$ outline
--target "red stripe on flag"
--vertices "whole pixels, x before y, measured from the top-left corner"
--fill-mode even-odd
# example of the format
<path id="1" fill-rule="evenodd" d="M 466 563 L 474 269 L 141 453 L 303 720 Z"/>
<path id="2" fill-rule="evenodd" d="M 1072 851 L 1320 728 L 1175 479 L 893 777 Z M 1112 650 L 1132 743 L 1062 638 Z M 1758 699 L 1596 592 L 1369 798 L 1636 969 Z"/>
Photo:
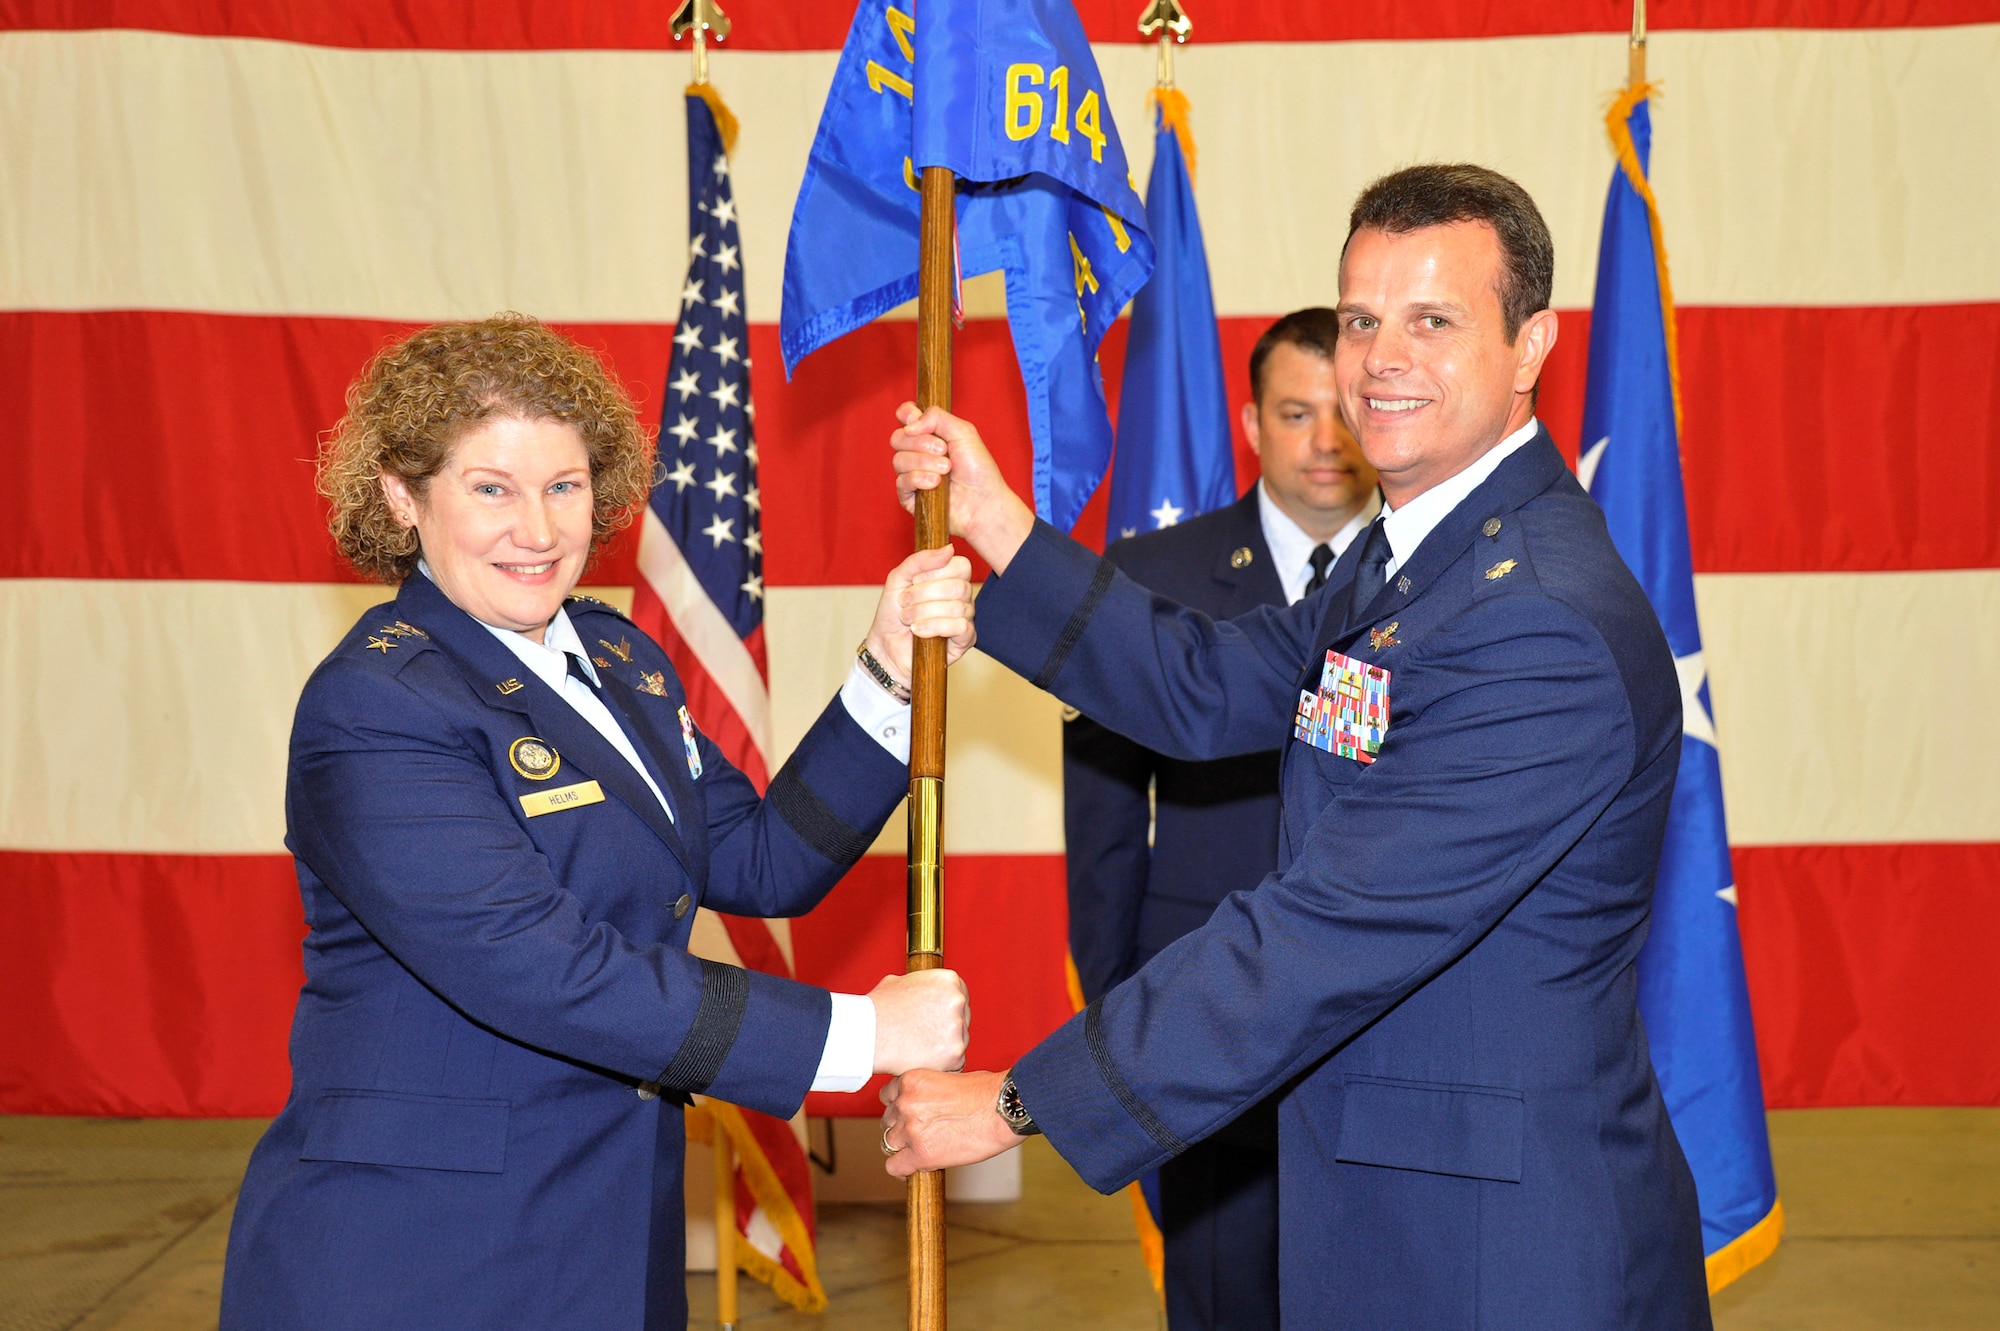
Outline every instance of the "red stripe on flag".
<path id="1" fill-rule="evenodd" d="M 201 35 L 266 38 L 340 47 L 470 49 L 678 49 L 667 26 L 674 6 L 644 3 L 562 6 L 492 0 L 323 0 L 8 0 L 0 5 L 0 28 L 140 28 Z M 1548 0 L 1532 5 L 1494 5 L 1488 0 L 1439 0 L 1427 5 L 1277 5 L 1265 0 L 1208 0 L 1195 15 L 1199 42 L 1465 38 L 1582 32 L 1626 32 L 1630 23 L 1630 0 Z M 1656 13 L 1654 30 L 1775 27 L 1856 28 L 1935 26 L 1992 21 L 1992 6 L 1979 0 L 1682 0 Z M 843 42 L 854 8 L 843 1 L 737 0 L 728 6 L 735 28 L 719 49 L 834 49 Z M 1077 9 L 1093 42 L 1137 42 L 1130 0 L 1078 0 Z"/>
<path id="2" fill-rule="evenodd" d="M 316 438 L 338 420 L 345 386 L 372 352 L 407 325 L 354 320 L 146 312 L 0 313 L 0 396 L 14 405 L 24 490 L 37 496 L 0 535 L 0 576 L 320 581 L 351 580 L 332 548 L 310 474 Z M 1872 571 L 2000 566 L 2000 390 L 1994 390 L 2000 303 L 1979 305 L 1840 308 L 1682 308 L 1680 318 L 1686 433 L 1683 444 L 1697 572 Z M 893 498 L 885 454 L 892 410 L 911 390 L 915 324 L 875 323 L 808 357 L 791 383 L 766 375 L 757 390 L 769 585 L 874 584 L 907 553 L 910 527 Z M 1008 474 L 1024 483 L 1029 471 L 1025 402 L 1005 323 L 976 320 L 957 338 L 958 407 L 982 428 Z M 668 325 L 587 325 L 565 329 L 603 354 L 653 419 L 674 330 Z M 1573 455 L 1580 422 L 1589 315 L 1566 311 L 1539 409 L 1562 447 Z M 1223 319 L 1223 347 L 1233 403 L 1248 399 L 1247 352 L 1269 319 Z M 636 528 L 608 549 L 588 578 L 601 586 L 636 582 Z M 1115 387 L 1125 352 L 1122 323 L 1107 338 L 1101 360 Z M 753 355 L 778 364 L 775 327 L 752 326 Z"/>
<path id="3" fill-rule="evenodd" d="M 1741 931 L 1767 1105 L 1775 1109 L 1851 1105 L 2000 1105 L 2000 969 L 1994 965 L 1994 940 L 2000 937 L 2000 844 L 1904 844 L 1734 848 Z"/>
<path id="4" fill-rule="evenodd" d="M 685 639 L 679 633 L 660 600 L 643 578 L 635 579 L 632 622 L 662 646 L 673 663 L 687 695 L 690 714 L 699 729 L 715 743 L 732 764 L 745 773 L 761 794 L 770 780 L 766 764 L 742 718 Z M 767 677 L 763 628 L 760 624 L 744 642 L 761 673 Z"/>
<path id="5" fill-rule="evenodd" d="M 288 856 L 191 856 L 0 852 L 0 1013 L 0 1113 L 218 1117 L 276 1114 L 290 1091 L 287 1038 L 303 975 L 301 943 L 306 930 L 293 865 Z"/>
<path id="6" fill-rule="evenodd" d="M 1067 947 L 1067 912 L 1064 861 L 1061 856 L 952 855 L 945 861 L 945 964 L 961 973 L 970 990 L 974 1013 L 967 1067 L 990 1070 L 1007 1066 L 1071 1015 L 1063 971 Z M 816 910 L 793 923 L 793 946 L 800 980 L 844 992 L 865 993 L 885 975 L 906 970 L 906 866 L 899 857 L 871 856 L 864 858 Z M 811 1116 L 873 1116 L 880 1113 L 880 1077 L 856 1094 L 809 1094 L 806 1109 Z"/>

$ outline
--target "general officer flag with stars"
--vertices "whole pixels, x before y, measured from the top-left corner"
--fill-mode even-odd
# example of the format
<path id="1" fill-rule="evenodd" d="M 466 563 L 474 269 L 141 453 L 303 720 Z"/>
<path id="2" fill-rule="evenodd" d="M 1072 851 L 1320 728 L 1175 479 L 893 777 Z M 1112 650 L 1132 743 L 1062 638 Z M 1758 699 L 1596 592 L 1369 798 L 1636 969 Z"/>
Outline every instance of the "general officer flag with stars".
<path id="1" fill-rule="evenodd" d="M 1227 504 L 1236 497 L 1234 462 L 1219 337 L 1204 243 L 1192 188 L 1187 98 L 1178 89 L 1156 89 L 1156 149 L 1145 202 L 1148 230 L 1156 248 L 1157 264 L 1151 280 L 1135 297 L 1131 316 L 1107 522 L 1107 530 L 1121 537 L 1159 529 Z"/>
<path id="2" fill-rule="evenodd" d="M 1607 120 L 1618 158 L 1606 210 L 1592 316 L 1579 478 L 1604 510 L 1612 540 L 1644 588 L 1665 629 L 1680 680 L 1684 720 L 1682 751 L 1655 891 L 1650 935 L 1638 961 L 1639 1005 L 1669 1116 L 1695 1177 L 1711 1291 L 1720 1287 L 1773 1251 L 1784 1223 L 1773 1174 L 1739 934 L 1717 746 L 1695 601 L 1679 446 L 1678 390 L 1672 300 L 1657 210 L 1649 182 L 1650 120 L 1644 85 L 1621 96 Z"/>
<path id="3" fill-rule="evenodd" d="M 1107 328 L 1151 273 L 1154 255 L 1098 70 L 1074 8 L 1062 0 L 927 0 L 919 7 L 861 0 L 850 28 L 801 184 L 788 242 L 780 331 L 788 373 L 806 354 L 917 295 L 920 173 L 927 166 L 948 166 L 959 178 L 957 216 L 960 275 L 1005 271 L 1009 323 L 1027 396 L 1035 466 L 1033 489 L 1038 513 L 1060 527 L 1071 526 L 1103 476 L 1114 444 L 1095 353 Z"/>

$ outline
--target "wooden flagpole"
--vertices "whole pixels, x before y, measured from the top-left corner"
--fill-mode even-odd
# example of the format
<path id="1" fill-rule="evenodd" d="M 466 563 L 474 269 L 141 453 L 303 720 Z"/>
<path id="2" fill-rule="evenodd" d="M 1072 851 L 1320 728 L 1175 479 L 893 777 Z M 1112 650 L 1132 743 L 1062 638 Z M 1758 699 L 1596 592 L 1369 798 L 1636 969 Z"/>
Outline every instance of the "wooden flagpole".
<path id="1" fill-rule="evenodd" d="M 914 644 L 912 741 L 910 767 L 908 883 L 908 970 L 913 973 L 943 965 L 941 849 L 946 710 L 946 642 L 941 639 L 918 639 Z M 951 406 L 953 295 L 956 276 L 955 235 L 955 179 L 949 167 L 926 166 L 921 181 L 917 404 L 920 409 Z M 908 1193 L 909 1331 L 943 1331 L 945 1320 L 944 1172 L 924 1171 L 910 1177 Z M 921 551 L 948 544 L 949 477 L 933 489 L 916 493 L 914 546 Z"/>

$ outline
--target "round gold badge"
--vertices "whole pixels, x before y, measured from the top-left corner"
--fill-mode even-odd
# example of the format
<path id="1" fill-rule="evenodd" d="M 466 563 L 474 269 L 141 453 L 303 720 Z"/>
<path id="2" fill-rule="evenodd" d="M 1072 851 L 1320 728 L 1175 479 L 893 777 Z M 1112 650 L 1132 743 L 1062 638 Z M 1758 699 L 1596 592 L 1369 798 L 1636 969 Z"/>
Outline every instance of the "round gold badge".
<path id="1" fill-rule="evenodd" d="M 525 778 L 540 781 L 553 777 L 560 768 L 560 756 L 553 748 L 537 737 L 528 736 L 515 740 L 508 752 L 509 760 L 515 771 Z"/>
<path id="2" fill-rule="evenodd" d="M 1254 552 L 1248 547 L 1240 547 L 1232 553 L 1230 560 L 1232 568 L 1241 569 L 1251 564 L 1254 559 Z"/>

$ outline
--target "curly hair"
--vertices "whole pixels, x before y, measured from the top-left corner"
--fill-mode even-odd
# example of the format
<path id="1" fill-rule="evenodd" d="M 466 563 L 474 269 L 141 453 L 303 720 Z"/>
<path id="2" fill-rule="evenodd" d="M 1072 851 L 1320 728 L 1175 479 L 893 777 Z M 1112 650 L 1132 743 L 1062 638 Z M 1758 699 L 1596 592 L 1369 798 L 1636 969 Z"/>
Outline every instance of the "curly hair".
<path id="1" fill-rule="evenodd" d="M 465 431 L 491 418 L 555 419 L 575 426 L 587 447 L 593 495 L 592 555 L 631 521 L 648 494 L 655 449 L 628 396 L 592 352 L 527 316 L 505 312 L 487 320 L 432 325 L 378 351 L 346 392 L 346 413 L 319 450 L 316 487 L 333 505 L 328 524 L 338 548 L 360 574 L 374 580 L 398 584 L 415 570 L 420 553 L 417 532 L 397 522 L 381 486 L 383 474 L 399 475 L 420 498 Z"/>

